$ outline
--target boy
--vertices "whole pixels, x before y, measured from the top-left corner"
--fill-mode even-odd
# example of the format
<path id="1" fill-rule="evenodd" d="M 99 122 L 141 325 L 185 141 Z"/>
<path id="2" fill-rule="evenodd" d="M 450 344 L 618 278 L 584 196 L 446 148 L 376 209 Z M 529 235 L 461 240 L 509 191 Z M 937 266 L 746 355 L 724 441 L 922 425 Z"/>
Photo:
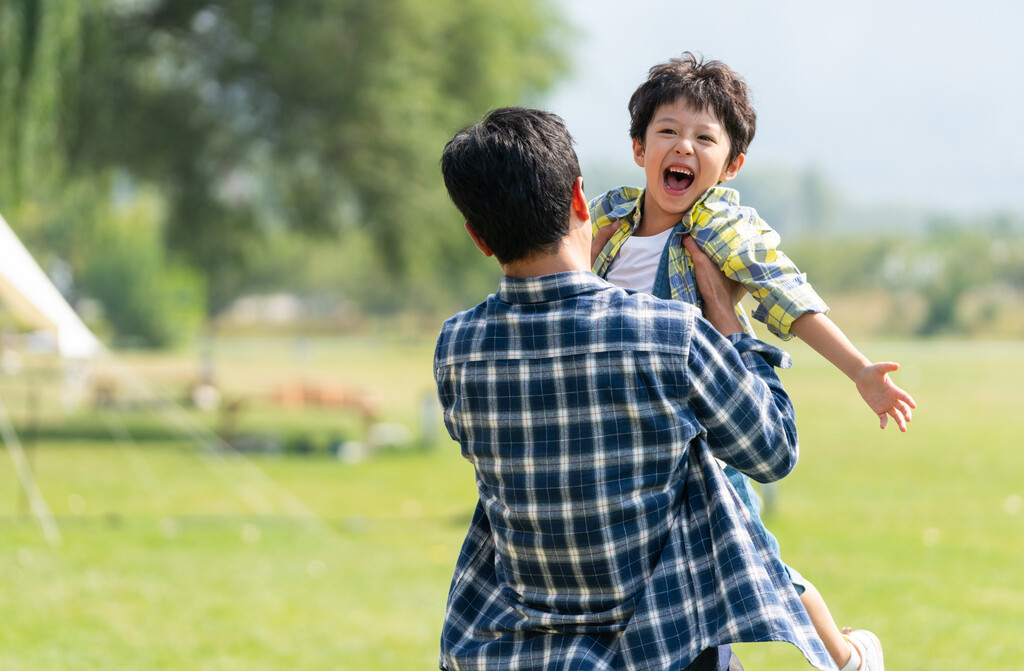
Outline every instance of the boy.
<path id="1" fill-rule="evenodd" d="M 720 61 L 703 62 L 687 51 L 682 57 L 654 67 L 629 101 L 634 160 L 645 171 L 646 189 L 620 188 L 600 196 L 590 204 L 594 228 L 594 272 L 619 286 L 700 305 L 689 248 L 703 250 L 729 277 L 741 283 L 759 304 L 752 315 L 782 339 L 798 336 L 853 380 L 863 399 L 876 414 L 882 429 L 891 416 L 903 432 L 916 404 L 908 394 L 892 383 L 887 374 L 899 368 L 895 363 L 871 363 L 826 316 L 828 308 L 789 259 L 777 247 L 779 236 L 750 209 L 740 206 L 737 192 L 717 185 L 734 179 L 744 163 L 746 150 L 755 133 L 756 119 L 743 79 Z M 881 645 L 870 631 L 838 630 L 820 594 L 790 567 L 793 582 L 823 642 L 839 669 L 882 670 Z M 727 466 L 728 477 L 757 519 L 760 507 L 748 479 Z M 738 315 L 748 332 L 752 332 L 746 316 L 737 305 Z M 775 551 L 778 542 L 764 529 Z"/>
<path id="2" fill-rule="evenodd" d="M 452 670 L 628 669 L 705 671 L 740 668 L 726 646 L 731 642 L 790 641 L 820 670 L 832 665 L 785 573 L 714 458 L 721 459 L 764 483 L 785 476 L 796 463 L 796 435 L 791 403 L 773 368 L 789 365 L 786 354 L 745 334 L 736 313 L 733 285 L 705 255 L 696 253 L 696 278 L 705 297 L 703 314 L 691 305 L 618 289 L 591 273 L 591 221 L 572 140 L 558 116 L 536 110 L 503 107 L 455 135 L 442 152 L 444 183 L 478 249 L 499 261 L 503 274 L 497 291 L 479 305 L 444 322 L 434 355 L 434 372 L 446 427 L 474 468 L 479 501 L 455 569 L 442 631 L 440 667 Z"/>

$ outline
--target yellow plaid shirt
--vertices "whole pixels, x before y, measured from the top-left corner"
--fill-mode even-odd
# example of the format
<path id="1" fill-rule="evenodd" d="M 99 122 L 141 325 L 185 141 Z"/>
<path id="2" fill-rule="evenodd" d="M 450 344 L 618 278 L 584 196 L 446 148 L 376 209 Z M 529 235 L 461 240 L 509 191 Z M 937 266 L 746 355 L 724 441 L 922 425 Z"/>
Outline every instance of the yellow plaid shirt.
<path id="1" fill-rule="evenodd" d="M 695 281 L 692 261 L 682 244 L 683 235 L 689 234 L 727 276 L 741 283 L 758 304 L 752 312 L 753 318 L 765 324 L 770 332 L 785 340 L 791 339 L 790 327 L 797 318 L 808 312 L 828 313 L 828 307 L 789 258 L 778 247 L 779 235 L 759 217 L 754 209 L 740 205 L 738 191 L 729 188 L 713 187 L 706 192 L 683 218 L 668 242 L 668 279 L 671 298 L 700 306 L 701 302 Z M 619 226 L 595 261 L 592 271 L 603 278 L 625 241 L 640 224 L 644 190 L 632 187 L 619 187 L 593 200 L 590 209 L 595 234 L 601 228 L 613 225 Z M 746 331 L 754 336 L 751 324 L 742 308 L 738 304 L 737 314 Z"/>

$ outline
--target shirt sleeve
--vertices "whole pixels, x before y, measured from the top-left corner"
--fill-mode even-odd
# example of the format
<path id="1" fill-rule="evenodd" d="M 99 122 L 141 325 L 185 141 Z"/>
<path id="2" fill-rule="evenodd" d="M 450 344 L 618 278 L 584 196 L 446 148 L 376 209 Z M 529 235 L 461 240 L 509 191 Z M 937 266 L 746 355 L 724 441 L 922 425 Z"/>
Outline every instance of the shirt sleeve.
<path id="1" fill-rule="evenodd" d="M 759 217 L 754 209 L 726 203 L 709 201 L 695 208 L 691 236 L 729 277 L 741 283 L 757 302 L 753 317 L 767 326 L 770 332 L 785 340 L 791 339 L 791 324 L 804 313 L 815 312 L 828 313 L 828 307 L 787 255 L 778 248 L 780 236 Z"/>
<path id="2" fill-rule="evenodd" d="M 783 478 L 795 467 L 798 457 L 798 443 L 793 406 L 775 371 L 775 367 L 788 367 L 792 364 L 787 354 L 746 334 L 735 334 L 725 339 L 706 321 L 697 318 L 688 361 L 691 384 L 690 400 L 697 419 L 707 431 L 707 443 L 713 455 L 759 482 L 769 482 Z"/>

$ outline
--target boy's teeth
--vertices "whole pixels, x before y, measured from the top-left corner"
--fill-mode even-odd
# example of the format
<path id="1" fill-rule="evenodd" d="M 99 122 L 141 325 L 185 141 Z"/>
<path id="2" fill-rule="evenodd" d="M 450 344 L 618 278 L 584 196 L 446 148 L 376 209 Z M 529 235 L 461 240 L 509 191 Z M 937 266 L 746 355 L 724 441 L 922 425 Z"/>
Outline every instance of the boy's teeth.
<path id="1" fill-rule="evenodd" d="M 688 187 L 693 181 L 693 173 L 687 170 L 681 169 L 671 168 L 667 170 L 666 179 L 668 186 L 674 189 L 683 189 Z"/>

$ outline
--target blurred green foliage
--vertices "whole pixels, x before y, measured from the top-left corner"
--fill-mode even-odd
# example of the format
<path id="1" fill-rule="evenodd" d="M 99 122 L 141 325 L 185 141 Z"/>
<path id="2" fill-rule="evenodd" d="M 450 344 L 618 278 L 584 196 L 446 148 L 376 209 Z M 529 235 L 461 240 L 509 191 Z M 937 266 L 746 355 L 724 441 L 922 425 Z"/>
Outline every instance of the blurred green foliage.
<path id="1" fill-rule="evenodd" d="M 163 206 L 158 193 L 151 189 L 138 191 L 129 199 L 110 198 L 107 191 L 96 193 L 97 180 L 68 180 L 60 196 L 45 202 L 25 200 L 17 210 L 18 229 L 31 248 L 50 250 L 49 254 L 40 258 L 44 268 L 52 274 L 55 267 L 68 266 L 75 277 L 72 286 L 57 282 L 58 287 L 75 303 L 92 329 L 116 346 L 144 346 L 161 348 L 184 344 L 201 326 L 205 318 L 206 301 L 202 276 L 167 252 L 162 234 Z M 85 310 L 89 301 L 98 302 L 100 310 Z"/>
<path id="2" fill-rule="evenodd" d="M 83 64 L 77 84 L 71 164 L 82 171 L 121 167 L 139 181 L 158 185 L 168 202 L 166 237 L 170 249 L 183 255 L 206 276 L 211 310 L 215 313 L 235 297 L 251 269 L 252 256 L 267 233 L 282 229 L 329 237 L 361 230 L 372 244 L 378 283 L 437 277 L 436 258 L 468 257 L 470 249 L 459 227 L 445 226 L 453 218 L 436 167 L 440 149 L 456 130 L 495 105 L 519 103 L 549 86 L 563 70 L 563 58 L 550 37 L 558 22 L 550 5 L 540 0 L 495 3 L 484 0 L 322 0 L 313 4 L 268 0 L 169 0 L 133 5 L 106 3 L 85 14 Z"/>
<path id="3" fill-rule="evenodd" d="M 79 22 L 80 4 L 78 0 L 55 0 L 48 2 L 33 0 L 4 0 L 0 5 L 0 205 L 9 205 L 25 198 L 45 198 L 59 190 L 65 164 L 63 110 L 69 101 L 67 84 L 76 74 L 80 57 Z"/>
<path id="4" fill-rule="evenodd" d="M 179 276 L 181 286 L 204 288 L 203 307 L 212 316 L 267 275 L 258 264 L 275 261 L 276 244 L 298 249 L 289 236 L 296 233 L 336 247 L 352 281 L 328 290 L 367 291 L 352 298 L 365 305 L 436 307 L 469 287 L 489 283 L 494 272 L 468 241 L 444 191 L 436 164 L 441 148 L 454 132 L 493 107 L 532 102 L 567 71 L 567 59 L 556 36 L 566 34 L 554 3 L 546 0 L 494 3 L 487 0 L 324 0 L 299 3 L 282 0 L 152 0 L 144 2 L 4 0 L 0 5 L 0 209 L 35 253 L 69 259 L 81 290 L 103 300 L 106 316 L 118 333 L 162 345 L 154 325 L 174 319 L 168 315 L 149 317 L 146 327 L 103 292 L 114 284 L 153 292 L 148 301 L 126 298 L 125 303 L 173 312 L 160 290 L 147 284 L 153 277 Z M 127 201 L 155 190 L 163 203 L 158 224 L 162 252 L 154 251 L 149 233 L 110 244 L 76 246 L 70 240 L 97 233 L 110 201 Z M 133 260 L 117 270 L 104 266 Z"/>
<path id="5" fill-rule="evenodd" d="M 89 263 L 80 277 L 81 285 L 88 289 L 90 296 L 104 304 L 104 316 L 109 323 L 118 325 L 115 346 L 143 345 L 165 347 L 182 344 L 182 339 L 198 330 L 204 319 L 203 285 L 199 276 L 180 263 L 167 258 L 154 211 L 154 198 L 136 198 L 130 203 L 101 218 L 102 223 L 88 241 L 84 254 L 91 259 L 103 258 L 103 263 Z"/>

